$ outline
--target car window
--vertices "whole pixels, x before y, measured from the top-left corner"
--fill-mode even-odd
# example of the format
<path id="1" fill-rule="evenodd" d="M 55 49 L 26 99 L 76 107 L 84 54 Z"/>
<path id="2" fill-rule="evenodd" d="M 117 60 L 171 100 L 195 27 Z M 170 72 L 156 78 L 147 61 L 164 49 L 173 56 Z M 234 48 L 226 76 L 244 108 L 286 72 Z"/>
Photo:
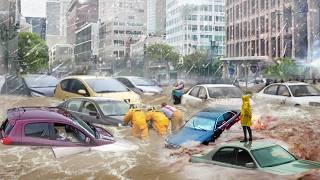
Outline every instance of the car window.
<path id="1" fill-rule="evenodd" d="M 264 90 L 264 94 L 275 95 L 277 94 L 278 85 L 273 85 Z"/>
<path id="2" fill-rule="evenodd" d="M 5 135 L 8 135 L 13 127 L 9 122 L 8 119 L 6 119 L 1 126 L 0 130 L 1 128 L 3 130 Z"/>
<path id="3" fill-rule="evenodd" d="M 78 129 L 72 126 L 66 124 L 56 123 L 54 125 L 54 129 L 55 139 L 59 141 L 63 141 L 77 143 L 84 143 L 86 138 L 85 134 L 83 133 Z"/>
<path id="4" fill-rule="evenodd" d="M 69 85 L 68 87 L 70 80 L 68 79 L 66 80 L 64 80 L 60 82 L 61 89 L 64 91 L 71 91 L 69 89 Z"/>
<path id="5" fill-rule="evenodd" d="M 283 85 L 280 85 L 278 91 L 277 95 L 289 97 L 290 95 L 287 87 Z"/>
<path id="6" fill-rule="evenodd" d="M 67 109 L 72 111 L 76 111 L 76 112 L 80 110 L 80 108 L 82 101 L 80 100 L 72 100 L 68 102 L 66 108 Z"/>
<path id="7" fill-rule="evenodd" d="M 126 114 L 128 112 L 129 108 L 130 105 L 122 101 L 100 101 L 99 100 L 98 105 L 102 111 L 105 116 L 122 116 Z"/>
<path id="8" fill-rule="evenodd" d="M 48 139 L 50 135 L 49 132 L 49 124 L 47 123 L 30 123 L 25 126 L 24 131 L 25 136 L 32 137 L 43 138 Z"/>
<path id="9" fill-rule="evenodd" d="M 98 112 L 94 104 L 88 101 L 85 101 L 82 108 L 81 112 L 85 114 L 89 115 L 90 112 Z"/>
<path id="10" fill-rule="evenodd" d="M 203 87 L 201 87 L 199 91 L 198 97 L 200 98 L 201 97 L 207 97 L 207 93 L 205 88 Z"/>
<path id="11" fill-rule="evenodd" d="M 252 158 L 248 152 L 246 150 L 242 149 L 238 149 L 237 152 L 236 165 L 245 167 L 246 163 L 254 163 L 253 159 Z"/>
<path id="12" fill-rule="evenodd" d="M 229 164 L 234 164 L 234 156 L 235 148 L 227 147 L 228 148 L 223 148 L 219 150 L 213 155 L 212 160 L 215 161 L 221 162 Z"/>
<path id="13" fill-rule="evenodd" d="M 312 86 L 308 85 L 290 85 L 289 87 L 291 91 L 294 94 L 292 95 L 296 97 L 311 96 L 320 96 L 320 91 L 316 88 Z"/>
<path id="14" fill-rule="evenodd" d="M 122 83 L 128 87 L 133 88 L 134 86 L 130 81 L 124 78 L 120 78 L 116 79 L 118 80 Z"/>
<path id="15" fill-rule="evenodd" d="M 202 117 L 198 116 L 196 116 L 192 117 L 186 124 L 186 128 L 187 127 L 198 130 L 213 131 L 215 127 L 215 121 L 212 119 Z"/>
<path id="16" fill-rule="evenodd" d="M 197 87 L 193 88 L 190 93 L 191 96 L 198 97 L 198 95 L 200 88 L 198 85 Z"/>
<path id="17" fill-rule="evenodd" d="M 72 81 L 71 79 L 70 92 L 78 94 L 78 92 L 80 89 L 85 90 L 86 90 L 86 89 L 82 82 L 78 80 L 74 79 Z"/>

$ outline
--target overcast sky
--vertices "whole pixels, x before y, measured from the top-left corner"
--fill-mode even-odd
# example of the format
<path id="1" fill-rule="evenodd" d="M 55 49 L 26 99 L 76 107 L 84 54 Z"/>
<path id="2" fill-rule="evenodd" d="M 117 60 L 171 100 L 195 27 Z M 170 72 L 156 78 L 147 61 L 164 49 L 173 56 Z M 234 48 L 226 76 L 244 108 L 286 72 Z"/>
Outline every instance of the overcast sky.
<path id="1" fill-rule="evenodd" d="M 22 11 L 22 15 L 25 17 L 45 17 L 46 15 L 46 1 L 48 0 L 21 0 Z"/>

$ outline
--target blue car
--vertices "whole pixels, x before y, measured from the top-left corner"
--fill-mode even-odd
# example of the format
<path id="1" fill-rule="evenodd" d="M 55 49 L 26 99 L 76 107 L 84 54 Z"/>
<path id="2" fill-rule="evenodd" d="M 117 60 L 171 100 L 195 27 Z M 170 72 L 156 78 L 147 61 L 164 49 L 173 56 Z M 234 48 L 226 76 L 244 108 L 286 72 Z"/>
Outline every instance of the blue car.
<path id="1" fill-rule="evenodd" d="M 169 136 L 166 140 L 166 148 L 179 148 L 185 144 L 186 145 L 190 142 L 194 142 L 207 145 L 211 141 L 215 141 L 221 134 L 224 130 L 229 128 L 237 122 L 239 121 L 240 114 L 240 110 L 236 109 L 236 110 L 224 107 L 217 107 L 213 108 L 209 108 L 201 111 L 195 114 L 177 133 Z"/>

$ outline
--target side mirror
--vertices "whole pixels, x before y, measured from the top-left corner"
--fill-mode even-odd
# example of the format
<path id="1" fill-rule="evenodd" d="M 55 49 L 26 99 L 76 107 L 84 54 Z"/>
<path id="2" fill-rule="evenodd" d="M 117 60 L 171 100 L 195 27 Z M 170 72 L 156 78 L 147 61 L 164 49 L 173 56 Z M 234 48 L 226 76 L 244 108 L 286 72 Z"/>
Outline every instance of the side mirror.
<path id="1" fill-rule="evenodd" d="M 92 143 L 91 142 L 91 139 L 88 137 L 85 138 L 85 143 L 88 144 Z"/>
<path id="2" fill-rule="evenodd" d="M 78 89 L 78 94 L 85 96 L 87 93 L 85 90 L 81 89 L 79 91 Z"/>
<path id="3" fill-rule="evenodd" d="M 254 163 L 252 162 L 248 163 L 246 163 L 245 166 L 247 168 L 251 168 L 252 169 L 256 167 Z"/>

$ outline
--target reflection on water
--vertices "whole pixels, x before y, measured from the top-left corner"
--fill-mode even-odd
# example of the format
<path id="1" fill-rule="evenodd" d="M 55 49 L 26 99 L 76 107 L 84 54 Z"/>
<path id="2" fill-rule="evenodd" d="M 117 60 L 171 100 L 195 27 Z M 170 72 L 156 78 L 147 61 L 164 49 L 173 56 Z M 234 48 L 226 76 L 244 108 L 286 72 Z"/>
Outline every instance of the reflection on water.
<path id="1" fill-rule="evenodd" d="M 55 158 L 50 148 L 42 148 L 19 146 L 8 146 L 0 145 L 0 177 L 6 179 L 42 179 L 46 178 L 55 179 L 66 179 L 70 178 L 79 179 L 168 179 L 244 179 L 295 179 L 301 176 L 287 177 L 277 176 L 254 171 L 242 170 L 202 164 L 193 164 L 189 162 L 190 155 L 201 152 L 209 151 L 217 145 L 227 141 L 240 140 L 242 137 L 242 130 L 239 123 L 222 134 L 218 140 L 208 146 L 201 145 L 184 149 L 176 150 L 164 149 L 164 138 L 159 136 L 152 130 L 150 130 L 150 138 L 143 141 L 130 136 L 130 130 L 124 127 L 104 127 L 113 133 L 116 138 L 122 138 L 130 141 L 138 145 L 139 150 L 131 152 L 100 152 L 94 151 L 82 153 L 62 158 Z M 319 143 L 319 132 L 320 122 L 317 120 L 318 112 L 314 110 L 306 109 L 263 107 L 256 106 L 255 111 L 263 117 L 272 115 L 275 120 L 269 124 L 266 130 L 255 131 L 254 134 L 255 139 L 268 138 L 273 138 L 281 140 L 286 143 L 289 149 L 299 157 L 315 160 L 320 160 L 318 151 Z M 1 110 L 0 108 L 1 117 L 3 117 L 7 108 L 18 106 L 34 106 L 45 105 L 53 106 L 59 102 L 53 99 L 37 98 L 32 99 L 19 97 L 0 97 Z M 190 117 L 197 110 L 180 107 L 186 114 L 185 116 Z M 313 172 L 313 174 L 319 174 L 319 172 Z"/>

